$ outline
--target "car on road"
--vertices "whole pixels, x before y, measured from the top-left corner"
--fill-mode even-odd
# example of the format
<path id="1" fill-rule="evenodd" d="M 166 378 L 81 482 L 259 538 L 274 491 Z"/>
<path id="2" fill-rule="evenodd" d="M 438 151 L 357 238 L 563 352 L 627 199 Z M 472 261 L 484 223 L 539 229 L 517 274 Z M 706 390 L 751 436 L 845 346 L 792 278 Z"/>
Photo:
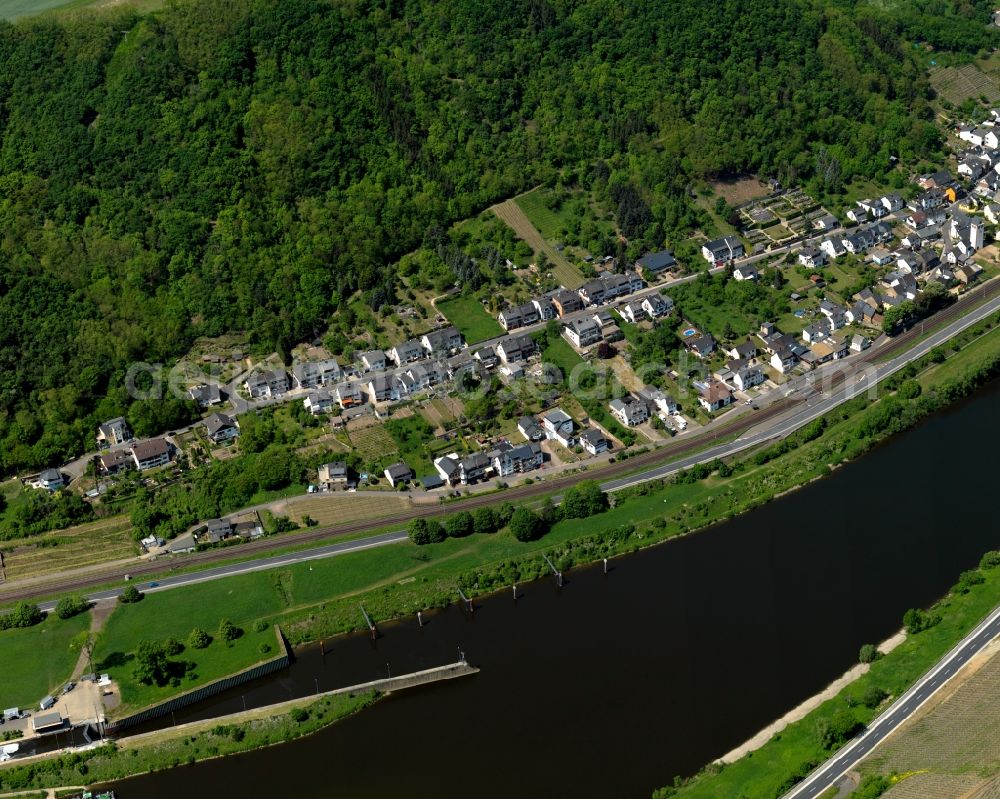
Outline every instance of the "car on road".
<path id="1" fill-rule="evenodd" d="M 159 583 L 154 581 L 154 582 L 149 583 L 149 588 L 154 588 L 159 587 Z"/>

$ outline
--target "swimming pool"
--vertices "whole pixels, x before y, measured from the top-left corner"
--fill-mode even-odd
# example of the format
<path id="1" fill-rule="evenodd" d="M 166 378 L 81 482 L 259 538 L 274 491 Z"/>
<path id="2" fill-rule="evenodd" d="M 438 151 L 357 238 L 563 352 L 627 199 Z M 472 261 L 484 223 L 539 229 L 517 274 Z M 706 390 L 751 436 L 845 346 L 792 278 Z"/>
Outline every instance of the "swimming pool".
<path id="1" fill-rule="evenodd" d="M 693 328 L 688 328 L 681 333 L 686 338 L 694 336 L 697 332 L 697 330 Z"/>

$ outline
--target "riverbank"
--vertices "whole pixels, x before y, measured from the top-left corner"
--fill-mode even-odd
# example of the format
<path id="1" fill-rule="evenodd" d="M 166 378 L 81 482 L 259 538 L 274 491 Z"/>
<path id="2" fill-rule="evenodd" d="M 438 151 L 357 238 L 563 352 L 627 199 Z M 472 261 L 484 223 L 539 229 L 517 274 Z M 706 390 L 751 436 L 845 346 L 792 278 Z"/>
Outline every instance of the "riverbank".
<path id="1" fill-rule="evenodd" d="M 100 784 L 211 759 L 247 752 L 290 741 L 316 732 L 369 706 L 386 694 L 475 674 L 480 670 L 464 661 L 417 672 L 381 679 L 206 720 L 192 722 L 123 738 L 90 748 L 69 753 L 56 752 L 35 756 L 0 766 L 0 791 L 25 790 L 69 785 L 85 777 L 89 784 Z"/>
<path id="2" fill-rule="evenodd" d="M 141 603 L 116 608 L 95 659 L 122 687 L 125 706 L 138 707 L 170 698 L 178 687 L 137 685 L 127 653 L 141 639 L 186 641 L 194 626 L 213 632 L 224 617 L 249 632 L 225 653 L 225 664 L 216 664 L 209 650 L 189 650 L 184 659 L 196 661 L 200 680 L 216 678 L 232 672 L 231 656 L 246 649 L 248 664 L 259 658 L 253 638 L 269 624 L 280 624 L 293 645 L 321 639 L 359 628 L 364 624 L 358 605 L 363 604 L 376 623 L 457 602 L 459 586 L 469 596 L 480 596 L 550 574 L 543 553 L 561 570 L 636 550 L 710 526 L 771 501 L 774 497 L 827 475 L 840 464 L 858 457 L 885 439 L 965 395 L 995 372 L 1000 361 L 1000 337 L 992 327 L 996 317 L 961 334 L 944 352 L 935 353 L 902 374 L 884 382 L 888 392 L 919 376 L 920 383 L 874 402 L 858 397 L 784 440 L 731 462 L 695 467 L 666 480 L 644 484 L 618 492 L 612 509 L 588 518 L 560 521 L 542 539 L 522 544 L 509 533 L 478 534 L 419 547 L 406 543 L 188 586 L 184 590 L 150 593 Z"/>
<path id="3" fill-rule="evenodd" d="M 739 796 L 743 799 L 775 799 L 803 778 L 853 736 L 855 731 L 879 715 L 893 698 L 900 695 L 928 670 L 1000 603 L 1000 554 L 993 558 L 985 556 L 980 569 L 966 573 L 953 590 L 924 614 L 930 626 L 911 635 L 890 653 L 871 664 L 871 668 L 835 696 L 776 734 L 764 745 L 732 764 L 713 763 L 688 781 L 677 777 L 673 784 L 654 792 L 654 799 L 716 799 L 721 796 Z M 870 702 L 871 697 L 880 697 L 878 702 Z"/>
<path id="4" fill-rule="evenodd" d="M 723 765 L 730 765 L 762 747 L 791 724 L 800 721 L 825 702 L 836 697 L 847 687 L 869 672 L 871 667 L 869 663 L 859 663 L 820 692 L 809 698 L 739 746 L 722 756 L 717 762 Z M 906 631 L 902 630 L 877 646 L 877 651 L 883 657 L 890 653 L 906 640 Z"/>

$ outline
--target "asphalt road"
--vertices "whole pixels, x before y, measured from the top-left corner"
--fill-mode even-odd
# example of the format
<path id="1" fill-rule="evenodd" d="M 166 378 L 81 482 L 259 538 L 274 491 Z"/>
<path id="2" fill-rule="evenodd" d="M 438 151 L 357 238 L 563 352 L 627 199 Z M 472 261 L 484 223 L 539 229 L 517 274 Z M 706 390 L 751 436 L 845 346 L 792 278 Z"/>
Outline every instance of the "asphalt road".
<path id="1" fill-rule="evenodd" d="M 781 799 L 813 799 L 835 784 L 905 722 L 958 672 L 966 664 L 1000 634 L 1000 608 L 997 608 L 940 661 L 874 721 L 857 737 L 790 791 Z"/>
<path id="2" fill-rule="evenodd" d="M 1000 309 L 1000 296 L 996 296 L 968 314 L 960 315 L 962 308 L 955 306 L 939 314 L 934 323 L 958 316 L 925 340 L 878 365 L 862 359 L 844 365 L 855 371 L 845 374 L 823 394 L 815 388 L 809 375 L 787 384 L 798 399 L 788 397 L 763 410 L 746 414 L 710 433 L 719 439 L 744 430 L 748 433 L 736 439 L 703 449 L 708 437 L 696 437 L 622 461 L 612 467 L 628 472 L 649 464 L 649 468 L 600 483 L 604 490 L 613 491 L 667 476 L 683 468 L 729 456 L 785 436 L 846 401 L 862 393 L 957 334 Z M 135 582 L 144 590 L 160 591 L 224 577 L 324 558 L 401 541 L 407 536 L 400 530 L 353 540 L 308 548 L 295 552 L 221 565 L 186 574 L 160 576 L 166 567 L 160 562 L 145 563 L 129 570 Z M 343 525 L 335 530 L 324 529 L 251 542 L 240 547 L 239 551 L 209 550 L 181 561 L 184 566 L 226 558 L 244 556 L 274 548 L 327 539 L 332 535 L 362 532 L 366 529 L 404 524 L 415 516 L 441 515 L 440 506 L 413 509 L 398 517 Z M 567 488 L 580 480 L 577 474 L 501 493 L 476 496 L 454 504 L 456 509 L 470 509 L 504 500 L 522 500 Z M 0 593 L 0 601 L 79 590 L 119 579 L 123 575 L 102 573 L 18 591 L 15 583 L 9 592 Z M 86 595 L 94 600 L 118 596 L 125 585 Z M 902 349 L 908 341 L 899 337 L 872 355 Z M 153 588 L 139 578 L 146 576 L 158 584 Z M 829 375 L 831 370 L 823 368 L 812 374 Z M 908 334 L 912 339 L 919 335 L 919 327 Z M 42 609 L 48 609 L 54 603 L 45 603 Z"/>

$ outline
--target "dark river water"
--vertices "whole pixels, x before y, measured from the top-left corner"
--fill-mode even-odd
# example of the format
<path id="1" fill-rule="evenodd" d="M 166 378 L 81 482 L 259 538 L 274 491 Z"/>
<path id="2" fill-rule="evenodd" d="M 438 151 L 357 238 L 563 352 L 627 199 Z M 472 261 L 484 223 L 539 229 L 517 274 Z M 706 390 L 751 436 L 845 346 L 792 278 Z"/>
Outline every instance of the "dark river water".
<path id="1" fill-rule="evenodd" d="M 326 656 L 307 648 L 290 671 L 176 715 L 178 722 L 295 696 L 453 661 L 460 646 L 480 674 L 398 694 L 306 740 L 116 784 L 120 799 L 217 799 L 221 795 L 266 799 L 501 797 L 648 797 L 653 789 L 724 754 L 854 665 L 861 644 L 883 640 L 897 630 L 906 608 L 931 604 L 989 549 L 1000 548 L 1000 530 L 995 522 L 996 454 L 1000 449 L 1000 385 L 996 385 L 821 481 L 736 520 L 614 562 L 608 576 L 599 568 L 574 570 L 561 593 L 548 580 L 525 586 L 516 604 L 508 594 L 479 602 L 472 618 L 455 607 L 436 615 L 421 630 L 414 619 L 383 627 L 376 645 L 361 634 L 326 643 Z"/>

